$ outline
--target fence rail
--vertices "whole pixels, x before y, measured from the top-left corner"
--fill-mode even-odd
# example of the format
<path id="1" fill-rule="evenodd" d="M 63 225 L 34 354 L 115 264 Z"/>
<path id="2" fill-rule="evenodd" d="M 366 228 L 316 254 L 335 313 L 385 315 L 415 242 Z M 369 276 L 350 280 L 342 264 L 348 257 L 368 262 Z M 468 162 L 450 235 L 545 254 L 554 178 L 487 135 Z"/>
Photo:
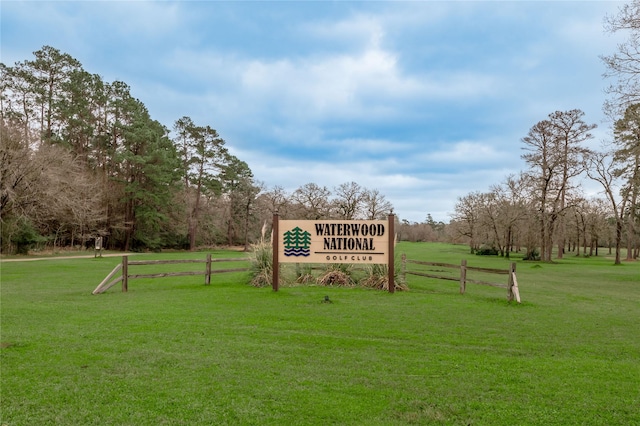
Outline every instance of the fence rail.
<path id="1" fill-rule="evenodd" d="M 516 264 L 511 262 L 509 270 L 468 266 L 465 259 L 461 260 L 461 265 L 445 263 L 429 262 L 411 259 L 407 259 L 406 254 L 402 254 L 402 260 L 401 273 L 406 283 L 406 275 L 408 274 L 430 278 L 445 280 L 456 281 L 460 282 L 460 294 L 466 293 L 466 284 L 469 283 L 480 285 L 485 285 L 507 289 L 507 300 L 511 301 L 515 299 L 519 304 L 521 302 L 516 274 Z M 468 271 L 472 271 L 490 274 L 508 275 L 507 283 L 499 283 L 482 280 L 472 279 L 466 276 Z M 443 271 L 430 271 L 426 272 L 407 269 L 407 264 L 411 264 L 459 270 L 458 276 L 448 276 L 440 274 L 435 274 L 432 272 L 445 272 Z"/>
<path id="2" fill-rule="evenodd" d="M 122 262 L 115 267 L 103 280 L 91 294 L 99 294 L 104 292 L 121 281 L 123 293 L 128 291 L 128 283 L 131 279 L 154 278 L 186 276 L 205 275 L 205 285 L 210 285 L 211 274 L 234 272 L 243 272 L 251 270 L 248 267 L 240 268 L 212 269 L 212 263 L 229 262 L 248 262 L 249 258 L 236 258 L 212 259 L 209 253 L 205 259 L 148 260 L 143 260 L 129 261 L 127 256 L 122 256 Z M 130 266 L 152 265 L 181 264 L 187 263 L 195 263 L 206 264 L 204 270 L 192 271 L 183 271 L 154 273 L 140 274 L 132 274 L 128 271 Z M 117 276 L 118 272 L 122 275 Z"/>

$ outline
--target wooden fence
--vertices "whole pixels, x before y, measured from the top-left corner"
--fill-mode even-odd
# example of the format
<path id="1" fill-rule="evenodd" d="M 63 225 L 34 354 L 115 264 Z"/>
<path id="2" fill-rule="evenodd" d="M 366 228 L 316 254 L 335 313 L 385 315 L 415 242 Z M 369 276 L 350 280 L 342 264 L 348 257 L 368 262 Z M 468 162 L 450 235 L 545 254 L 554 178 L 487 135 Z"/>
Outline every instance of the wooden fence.
<path id="1" fill-rule="evenodd" d="M 128 291 L 128 283 L 130 279 L 150 278 L 173 277 L 180 276 L 205 275 L 205 285 L 210 285 L 211 274 L 231 272 L 242 272 L 251 270 L 247 267 L 243 268 L 212 269 L 212 263 L 227 262 L 248 262 L 249 258 L 238 258 L 212 259 L 209 253 L 205 260 L 198 259 L 176 260 L 151 260 L 129 261 L 128 256 L 122 256 L 122 263 L 118 264 L 96 288 L 91 294 L 99 294 L 104 292 L 117 283 L 121 281 L 123 293 Z M 130 266 L 148 265 L 183 264 L 185 263 L 205 263 L 205 270 L 169 272 L 145 274 L 130 274 Z"/>
<path id="2" fill-rule="evenodd" d="M 460 294 L 466 293 L 466 284 L 471 283 L 481 285 L 485 285 L 507 289 L 507 300 L 511 301 L 515 299 L 518 303 L 521 303 L 516 274 L 516 264 L 511 262 L 509 270 L 484 268 L 468 266 L 465 259 L 461 260 L 461 265 L 442 263 L 438 263 L 407 259 L 406 254 L 402 254 L 401 273 L 406 283 L 406 274 L 409 274 L 431 278 L 456 281 L 460 283 Z M 459 275 L 455 277 L 432 273 L 437 271 L 430 271 L 426 272 L 407 269 L 407 264 L 425 265 L 426 266 L 459 270 Z M 498 283 L 481 280 L 471 279 L 467 276 L 467 271 L 473 271 L 490 274 L 508 275 L 507 283 Z"/>

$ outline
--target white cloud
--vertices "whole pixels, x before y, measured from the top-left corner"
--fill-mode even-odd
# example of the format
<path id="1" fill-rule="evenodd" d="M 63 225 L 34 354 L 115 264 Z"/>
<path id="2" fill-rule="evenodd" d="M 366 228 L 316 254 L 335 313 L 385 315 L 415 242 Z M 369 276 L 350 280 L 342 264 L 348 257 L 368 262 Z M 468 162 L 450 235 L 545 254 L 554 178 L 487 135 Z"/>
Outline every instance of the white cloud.
<path id="1" fill-rule="evenodd" d="M 336 41 L 348 45 L 358 44 L 358 46 L 367 45 L 378 47 L 385 33 L 384 27 L 382 21 L 385 16 L 377 16 L 370 14 L 357 14 L 347 18 L 336 21 L 322 19 L 302 25 L 302 31 L 311 37 L 315 37 L 325 41 Z"/>
<path id="2" fill-rule="evenodd" d="M 483 143 L 472 141 L 462 141 L 451 143 L 437 150 L 424 153 L 420 156 L 425 163 L 438 165 L 441 167 L 448 165 L 453 168 L 457 169 L 462 165 L 478 164 L 478 168 L 492 167 L 506 160 L 511 154 L 504 151 L 498 151 L 496 144 Z"/>
<path id="3" fill-rule="evenodd" d="M 329 140 L 325 141 L 327 147 L 334 149 L 343 156 L 351 158 L 364 155 L 371 156 L 390 155 L 415 151 L 415 145 L 404 142 L 393 141 L 388 139 L 354 138 L 346 138 L 339 140 Z"/>
<path id="4" fill-rule="evenodd" d="M 611 53 L 617 40 L 601 33 L 601 15 L 618 7 L 612 2 L 575 4 L 555 2 L 337 2 L 331 6 L 280 4 L 277 13 L 256 12 L 245 4 L 202 2 L 2 2 L 2 60 L 7 63 L 30 58 L 29 53 L 47 43 L 80 59 L 88 71 L 125 81 L 149 109 L 153 117 L 170 127 L 177 118 L 187 114 L 198 124 L 214 126 L 227 141 L 233 153 L 249 164 L 258 180 L 292 189 L 311 181 L 331 188 L 350 181 L 381 190 L 394 205 L 399 216 L 420 221 L 430 212 L 438 220 L 448 219 L 439 215 L 452 209 L 456 198 L 474 190 L 484 191 L 520 167 L 520 140 L 534 124 L 556 110 L 579 108 L 586 112 L 585 121 L 599 123 L 604 84 L 599 77 L 603 69 L 596 56 Z M 597 130 L 597 141 L 606 137 L 604 127 Z M 15 21 L 16 30 L 6 34 Z M 220 19 L 220 12 L 233 21 Z"/>

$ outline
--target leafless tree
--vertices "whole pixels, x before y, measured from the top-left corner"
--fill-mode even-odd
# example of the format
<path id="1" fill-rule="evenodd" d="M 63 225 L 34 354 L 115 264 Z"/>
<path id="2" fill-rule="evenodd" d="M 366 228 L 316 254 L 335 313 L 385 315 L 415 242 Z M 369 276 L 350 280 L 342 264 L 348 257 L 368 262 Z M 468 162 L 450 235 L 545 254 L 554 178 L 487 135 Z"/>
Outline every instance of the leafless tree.
<path id="1" fill-rule="evenodd" d="M 314 183 L 308 183 L 295 190 L 292 196 L 292 200 L 300 208 L 302 217 L 304 219 L 311 219 L 315 220 L 322 219 L 328 219 L 330 216 L 330 207 L 329 198 L 331 194 L 330 190 L 325 187 L 321 187 Z"/>
<path id="2" fill-rule="evenodd" d="M 622 115 L 627 106 L 640 102 L 640 0 L 635 0 L 623 5 L 619 8 L 617 15 L 606 17 L 604 27 L 606 31 L 613 34 L 619 32 L 629 33 L 628 39 L 617 46 L 617 52 L 610 55 L 600 56 L 607 69 L 603 76 L 614 80 L 605 90 L 612 97 L 605 102 L 604 109 L 612 118 Z"/>
<path id="3" fill-rule="evenodd" d="M 386 219 L 389 214 L 393 211 L 393 206 L 379 190 L 375 189 L 372 190 L 364 189 L 362 198 L 363 202 L 364 217 L 368 220 L 381 220 Z"/>
<path id="4" fill-rule="evenodd" d="M 521 156 L 531 166 L 528 173 L 536 190 L 536 200 L 540 226 L 541 256 L 543 260 L 550 261 L 554 237 L 563 216 L 570 205 L 567 202 L 568 195 L 572 189 L 571 181 L 584 170 L 584 159 L 589 152 L 581 144 L 592 137 L 590 131 L 596 126 L 586 124 L 582 119 L 584 113 L 578 109 L 564 112 L 556 112 L 549 115 L 549 119 L 540 121 L 530 129 L 529 134 L 522 139 L 526 153 Z M 564 239 L 562 235 L 562 227 L 560 227 L 560 242 L 559 257 L 561 257 L 564 245 Z"/>
<path id="5" fill-rule="evenodd" d="M 615 122 L 614 131 L 615 150 L 613 160 L 616 164 L 615 175 L 620 178 L 623 186 L 623 191 L 628 194 L 629 200 L 628 208 L 625 213 L 627 245 L 627 260 L 631 260 L 638 251 L 637 230 L 640 226 L 640 208 L 639 204 L 640 192 L 640 104 L 633 104 L 626 108 L 624 116 Z M 636 245 L 635 251 L 633 245 L 634 241 Z"/>
<path id="6" fill-rule="evenodd" d="M 606 197 L 610 204 L 611 210 L 614 214 L 615 221 L 616 225 L 615 230 L 615 264 L 621 264 L 620 252 L 623 230 L 625 212 L 629 201 L 629 192 L 628 188 L 622 190 L 620 197 L 616 196 L 616 185 L 617 183 L 615 169 L 615 163 L 611 155 L 604 153 L 593 153 L 589 159 L 588 176 L 602 185 Z"/>
<path id="7" fill-rule="evenodd" d="M 459 234 L 468 238 L 471 253 L 475 253 L 479 246 L 478 238 L 480 222 L 480 203 L 481 193 L 476 191 L 458 198 L 454 208 L 454 212 L 451 219 L 456 223 L 455 229 Z"/>
<path id="8" fill-rule="evenodd" d="M 58 146 L 42 146 L 36 155 L 49 165 L 43 172 L 43 180 L 44 186 L 39 210 L 36 216 L 39 225 L 48 229 L 50 234 L 55 236 L 53 243 L 55 248 L 56 243 L 63 239 L 67 241 L 71 246 L 78 244 L 84 247 L 88 241 L 95 238 L 103 233 L 106 214 L 102 201 L 104 197 L 103 188 L 100 181 L 95 174 L 85 168 L 83 162 L 76 158 L 67 150 Z"/>
<path id="9" fill-rule="evenodd" d="M 42 172 L 48 165 L 43 158 L 36 157 L 35 152 L 31 147 L 31 141 L 25 139 L 23 133 L 18 129 L 1 121 L 0 123 L 0 217 L 5 218 L 12 215 L 30 215 L 32 210 L 37 204 L 37 200 L 41 196 L 44 185 Z"/>
<path id="10" fill-rule="evenodd" d="M 347 183 L 344 183 L 333 189 L 335 196 L 332 202 L 337 218 L 349 220 L 357 219 L 362 215 L 364 194 L 364 189 L 358 184 L 354 182 Z"/>

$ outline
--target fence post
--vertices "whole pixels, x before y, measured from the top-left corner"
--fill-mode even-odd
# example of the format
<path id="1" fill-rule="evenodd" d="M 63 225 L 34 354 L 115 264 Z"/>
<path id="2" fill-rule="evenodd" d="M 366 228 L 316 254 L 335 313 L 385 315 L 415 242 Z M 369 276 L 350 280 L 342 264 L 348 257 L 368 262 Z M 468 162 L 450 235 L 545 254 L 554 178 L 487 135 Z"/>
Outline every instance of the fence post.
<path id="1" fill-rule="evenodd" d="M 467 262 L 466 258 L 461 260 L 460 273 L 460 294 L 465 294 L 466 288 L 466 276 L 467 270 L 466 265 L 467 267 Z"/>
<path id="2" fill-rule="evenodd" d="M 211 273 L 212 256 L 209 252 L 207 255 L 206 261 L 205 280 L 205 285 L 210 285 Z"/>
<path id="3" fill-rule="evenodd" d="M 123 256 L 122 259 L 122 292 L 127 292 L 128 290 L 128 256 Z"/>
<path id="4" fill-rule="evenodd" d="M 517 279 L 515 272 L 515 267 L 512 273 L 512 277 L 513 283 L 512 292 L 515 297 L 515 299 L 517 303 L 521 303 L 521 299 L 520 297 Z"/>
<path id="5" fill-rule="evenodd" d="M 401 271 L 402 281 L 405 285 L 406 283 L 406 259 L 407 261 L 406 255 L 404 252 L 401 256 Z"/>
<path id="6" fill-rule="evenodd" d="M 514 297 L 513 288 L 514 284 L 513 277 L 515 273 L 516 267 L 516 263 L 512 262 L 510 265 L 508 282 L 507 289 L 507 299 L 509 302 L 513 301 Z"/>

